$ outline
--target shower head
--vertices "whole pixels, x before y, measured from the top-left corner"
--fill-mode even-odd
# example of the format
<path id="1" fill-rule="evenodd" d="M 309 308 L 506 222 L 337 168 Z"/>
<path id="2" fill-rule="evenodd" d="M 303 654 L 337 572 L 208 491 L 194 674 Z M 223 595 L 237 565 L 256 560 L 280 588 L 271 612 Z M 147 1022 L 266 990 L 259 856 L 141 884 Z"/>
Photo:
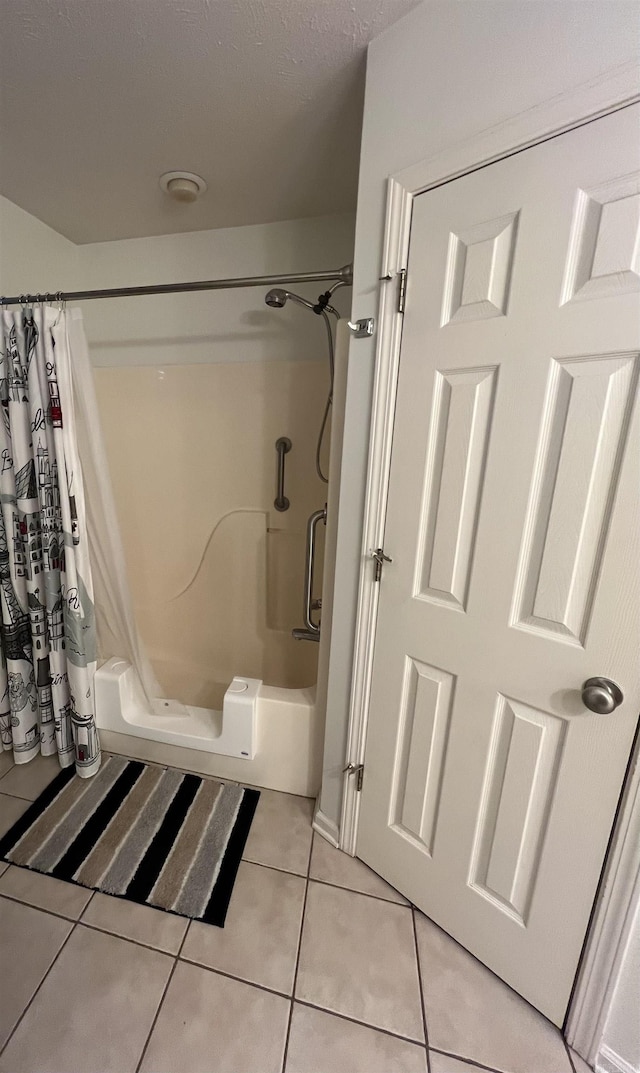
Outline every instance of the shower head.
<path id="1" fill-rule="evenodd" d="M 272 308 L 283 308 L 287 301 L 290 299 L 314 311 L 314 303 L 300 296 L 286 290 L 279 288 L 272 288 L 265 296 L 265 303 Z"/>
<path id="2" fill-rule="evenodd" d="M 285 290 L 278 288 L 270 289 L 265 296 L 265 302 L 269 307 L 276 308 L 282 308 L 285 304 L 289 295 Z"/>
<path id="3" fill-rule="evenodd" d="M 265 302 L 268 307 L 282 309 L 286 303 L 290 299 L 310 309 L 315 313 L 321 315 L 326 310 L 330 312 L 339 320 L 339 315 L 336 309 L 329 304 L 329 300 L 335 290 L 343 286 L 352 286 L 353 274 L 353 265 L 345 265 L 337 274 L 338 278 L 326 292 L 319 296 L 316 304 L 298 295 L 281 288 L 273 288 L 266 293 Z"/>

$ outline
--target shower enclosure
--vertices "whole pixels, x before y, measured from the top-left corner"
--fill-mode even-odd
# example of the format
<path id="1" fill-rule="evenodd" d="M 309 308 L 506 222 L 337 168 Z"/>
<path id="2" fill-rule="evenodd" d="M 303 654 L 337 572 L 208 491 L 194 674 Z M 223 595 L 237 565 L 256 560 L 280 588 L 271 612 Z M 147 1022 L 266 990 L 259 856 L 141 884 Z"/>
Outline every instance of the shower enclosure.
<path id="1" fill-rule="evenodd" d="M 269 307 L 281 309 L 287 302 L 317 314 L 325 326 L 327 349 L 321 361 L 196 365 L 187 367 L 96 369 L 96 384 L 139 630 L 161 687 L 161 696 L 145 697 L 135 668 L 117 652 L 99 668 L 96 678 L 97 719 L 104 747 L 176 764 L 175 745 L 185 749 L 182 765 L 208 773 L 309 796 L 316 792 L 322 729 L 315 717 L 318 656 L 322 646 L 321 595 L 334 360 L 333 321 L 339 317 L 330 300 L 336 288 L 350 284 L 350 268 L 314 276 L 331 280 L 333 286 L 314 302 L 283 288 L 271 288 L 264 299 Z M 290 502 L 288 511 L 277 510 L 279 462 L 275 445 L 283 436 L 292 442 L 285 460 L 285 493 Z M 191 473 L 193 456 L 207 459 L 207 488 Z"/>

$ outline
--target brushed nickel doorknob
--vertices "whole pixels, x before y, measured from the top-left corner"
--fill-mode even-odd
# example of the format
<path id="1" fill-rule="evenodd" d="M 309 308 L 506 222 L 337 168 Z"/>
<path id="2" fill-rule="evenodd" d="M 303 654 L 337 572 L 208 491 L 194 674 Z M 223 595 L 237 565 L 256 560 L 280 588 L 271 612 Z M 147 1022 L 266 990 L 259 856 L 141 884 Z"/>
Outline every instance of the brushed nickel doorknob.
<path id="1" fill-rule="evenodd" d="M 583 684 L 581 694 L 584 705 L 590 710 L 598 714 L 610 714 L 623 702 L 623 693 L 616 683 L 604 677 L 594 677 L 586 680 Z"/>

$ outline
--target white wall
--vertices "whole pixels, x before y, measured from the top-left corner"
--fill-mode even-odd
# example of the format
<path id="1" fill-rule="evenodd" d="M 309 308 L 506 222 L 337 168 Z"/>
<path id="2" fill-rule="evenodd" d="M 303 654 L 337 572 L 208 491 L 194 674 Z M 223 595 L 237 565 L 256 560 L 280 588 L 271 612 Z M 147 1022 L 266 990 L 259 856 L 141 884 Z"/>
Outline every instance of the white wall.
<path id="1" fill-rule="evenodd" d="M 95 366 L 149 366 L 239 361 L 248 362 L 289 359 L 320 360 L 325 358 L 325 341 L 320 320 L 290 303 L 283 310 L 272 310 L 264 305 L 265 287 L 85 302 L 82 310 Z M 78 277 L 83 288 L 113 287 L 336 269 L 353 259 L 354 223 L 353 214 L 85 245 L 78 247 Z M 313 299 L 328 285 L 316 283 L 290 289 Z M 336 293 L 336 303 L 348 310 L 351 292 L 344 289 Z"/>
<path id="2" fill-rule="evenodd" d="M 637 55 L 640 24 L 638 3 L 537 0 L 458 0 L 454 2 L 425 2 L 371 43 L 369 50 L 357 213 L 353 317 L 358 318 L 376 315 L 387 181 L 388 176 L 504 120 Z M 339 821 L 351 675 L 375 340 L 358 340 L 351 343 L 348 381 L 334 609 L 321 810 L 331 822 Z"/>
<path id="3" fill-rule="evenodd" d="M 4 197 L 0 196 L 0 294 L 13 296 L 28 292 L 54 292 L 71 286 L 75 279 L 77 249 L 75 245 L 33 216 L 26 212 Z"/>
<path id="4" fill-rule="evenodd" d="M 338 268 L 353 259 L 354 217 L 349 214 L 78 246 L 0 195 L 0 295 L 199 280 L 210 278 L 291 273 Z M 85 302 L 82 309 L 93 362 L 97 367 L 188 364 L 237 361 L 325 360 L 325 342 L 321 323 L 290 303 L 282 311 L 269 310 L 264 304 L 265 287 L 229 291 Z M 295 291 L 314 300 L 327 284 L 319 283 L 290 287 Z M 350 307 L 350 289 L 337 291 L 333 303 L 346 314 Z"/>

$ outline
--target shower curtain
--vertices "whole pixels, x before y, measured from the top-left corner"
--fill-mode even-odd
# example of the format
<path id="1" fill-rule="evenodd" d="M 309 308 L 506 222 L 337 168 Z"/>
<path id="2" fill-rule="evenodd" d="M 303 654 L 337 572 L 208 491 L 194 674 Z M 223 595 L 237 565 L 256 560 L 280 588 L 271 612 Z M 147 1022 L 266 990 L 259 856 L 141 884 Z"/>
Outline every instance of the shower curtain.
<path id="1" fill-rule="evenodd" d="M 152 711 L 154 698 L 161 696 L 162 690 L 149 661 L 137 631 L 111 480 L 109 465 L 101 429 L 92 368 L 81 309 L 75 308 L 66 311 L 64 323 L 54 329 L 54 335 L 63 331 L 71 357 L 71 374 L 78 454 L 82 465 L 89 553 L 93 577 L 96 617 L 98 659 L 105 660 L 114 656 L 126 659 L 135 669 L 142 694 Z"/>
<path id="2" fill-rule="evenodd" d="M 93 680 L 98 660 L 116 656 L 129 660 L 136 671 L 141 690 L 150 708 L 161 690 L 138 636 L 130 592 L 81 311 L 43 307 L 0 313 L 0 628 L 0 748 L 13 751 L 16 763 L 25 763 L 40 753 L 58 756 L 62 768 L 74 764 L 80 777 L 90 777 L 100 767 L 100 746 L 96 725 Z"/>
<path id="3" fill-rule="evenodd" d="M 79 776 L 91 777 L 100 767 L 100 749 L 94 710 L 93 679 L 96 667 L 96 630 L 82 478 L 76 441 L 67 313 L 43 307 L 2 313 L 2 336 L 0 350 L 0 635 L 2 655 L 0 662 L 0 734 L 3 750 L 12 750 L 16 763 L 26 763 L 38 754 L 57 754 L 62 768 L 75 763 Z"/>

